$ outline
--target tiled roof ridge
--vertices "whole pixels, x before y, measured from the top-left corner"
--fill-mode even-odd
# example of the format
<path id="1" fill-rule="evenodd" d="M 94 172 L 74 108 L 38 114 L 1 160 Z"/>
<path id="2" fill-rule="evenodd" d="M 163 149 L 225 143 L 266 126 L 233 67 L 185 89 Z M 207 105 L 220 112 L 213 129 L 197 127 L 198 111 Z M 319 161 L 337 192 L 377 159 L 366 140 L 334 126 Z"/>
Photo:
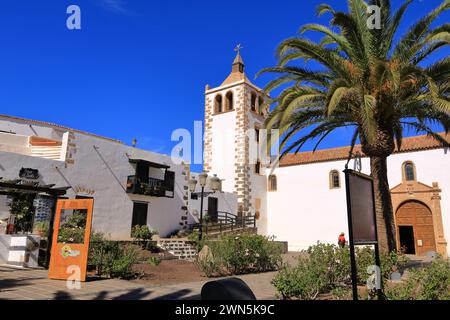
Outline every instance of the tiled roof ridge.
<path id="1" fill-rule="evenodd" d="M 296 154 L 295 153 L 291 153 L 282 158 L 280 162 L 280 167 L 306 164 L 342 160 L 348 159 L 350 148 L 350 146 L 345 146 L 343 147 L 338 147 L 313 151 L 300 152 Z M 403 138 L 402 145 L 400 150 L 395 149 L 394 154 L 435 149 L 443 148 L 441 144 L 433 138 L 426 135 L 418 135 L 420 136 L 415 136 Z M 360 152 L 363 157 L 366 157 L 361 150 L 361 145 L 355 145 L 353 152 Z M 440 135 L 450 141 L 450 136 L 440 131 Z"/>

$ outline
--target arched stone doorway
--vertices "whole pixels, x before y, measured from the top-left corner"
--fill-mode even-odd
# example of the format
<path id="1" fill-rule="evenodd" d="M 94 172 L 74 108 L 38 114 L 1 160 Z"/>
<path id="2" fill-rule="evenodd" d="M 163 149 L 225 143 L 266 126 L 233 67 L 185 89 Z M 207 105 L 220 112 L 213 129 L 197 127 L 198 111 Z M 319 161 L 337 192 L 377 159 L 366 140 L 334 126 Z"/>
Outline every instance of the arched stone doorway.
<path id="1" fill-rule="evenodd" d="M 406 249 L 405 253 L 410 254 L 423 255 L 431 251 L 436 252 L 436 244 L 434 227 L 433 222 L 433 216 L 431 210 L 426 205 L 421 202 L 412 200 L 404 203 L 399 207 L 396 213 L 397 239 L 398 249 L 402 248 Z"/>
<path id="2" fill-rule="evenodd" d="M 442 215 L 441 210 L 441 190 L 437 182 L 433 182 L 432 186 L 429 186 L 416 180 L 406 180 L 406 174 L 404 174 L 403 182 L 391 189 L 392 202 L 396 215 L 395 220 L 397 235 L 397 241 L 398 249 L 400 249 L 400 231 L 404 235 L 411 234 L 411 228 L 405 228 L 408 226 L 412 227 L 412 233 L 414 237 L 414 246 L 415 254 L 420 255 L 424 254 L 428 251 L 435 251 L 447 258 L 447 241 L 445 241 Z M 424 242 L 425 239 L 432 240 L 434 237 L 434 245 Z M 433 238 L 428 235 L 431 231 Z M 406 226 L 400 230 L 399 226 Z M 417 241 L 422 239 L 422 243 Z M 415 179 L 415 171 L 413 171 Z"/>

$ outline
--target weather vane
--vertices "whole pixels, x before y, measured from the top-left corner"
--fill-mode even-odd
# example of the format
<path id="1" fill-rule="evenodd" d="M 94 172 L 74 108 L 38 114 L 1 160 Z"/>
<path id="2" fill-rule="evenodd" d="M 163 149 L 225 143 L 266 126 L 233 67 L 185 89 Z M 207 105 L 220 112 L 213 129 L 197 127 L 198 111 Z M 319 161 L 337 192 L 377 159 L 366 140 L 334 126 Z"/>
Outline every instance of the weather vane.
<path id="1" fill-rule="evenodd" d="M 239 42 L 239 45 L 238 43 L 234 50 L 235 51 L 239 53 L 240 53 L 240 50 L 244 48 L 242 46 Z"/>

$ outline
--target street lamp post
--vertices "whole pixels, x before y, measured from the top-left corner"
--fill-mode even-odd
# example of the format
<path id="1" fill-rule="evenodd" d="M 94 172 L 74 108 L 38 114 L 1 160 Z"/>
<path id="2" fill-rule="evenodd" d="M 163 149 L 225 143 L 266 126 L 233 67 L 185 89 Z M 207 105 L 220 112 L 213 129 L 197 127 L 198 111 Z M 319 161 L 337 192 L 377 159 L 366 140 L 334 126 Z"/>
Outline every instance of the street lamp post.
<path id="1" fill-rule="evenodd" d="M 204 188 L 205 188 L 208 176 L 209 175 L 205 172 L 203 172 L 199 174 L 199 183 L 201 187 L 201 196 L 200 215 L 200 224 L 199 237 L 199 241 L 201 241 L 203 237 L 203 212 L 204 192 Z"/>
<path id="2" fill-rule="evenodd" d="M 197 183 L 199 183 L 201 187 L 201 194 L 200 213 L 199 222 L 200 226 L 199 231 L 199 241 L 201 241 L 203 237 L 203 211 L 204 197 L 205 193 L 204 190 L 207 182 L 208 176 L 207 172 L 203 172 L 198 175 L 198 177 L 199 181 L 193 178 L 189 180 L 188 185 L 189 183 L 189 188 L 191 193 L 194 193 L 196 188 Z M 213 177 L 212 177 L 210 182 L 211 188 L 214 192 L 221 190 L 221 181 L 217 176 L 215 173 Z"/>

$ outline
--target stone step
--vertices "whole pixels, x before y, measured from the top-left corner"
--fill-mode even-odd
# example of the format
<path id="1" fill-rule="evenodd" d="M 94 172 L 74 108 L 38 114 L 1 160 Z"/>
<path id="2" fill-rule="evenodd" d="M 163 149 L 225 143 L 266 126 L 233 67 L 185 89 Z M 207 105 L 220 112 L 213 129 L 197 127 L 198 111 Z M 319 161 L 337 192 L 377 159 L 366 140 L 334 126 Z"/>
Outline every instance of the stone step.
<path id="1" fill-rule="evenodd" d="M 197 255 L 197 251 L 193 245 L 189 241 L 185 240 L 175 239 L 160 239 L 156 242 L 160 248 L 168 252 L 180 260 L 189 260 L 191 261 L 195 259 Z"/>

